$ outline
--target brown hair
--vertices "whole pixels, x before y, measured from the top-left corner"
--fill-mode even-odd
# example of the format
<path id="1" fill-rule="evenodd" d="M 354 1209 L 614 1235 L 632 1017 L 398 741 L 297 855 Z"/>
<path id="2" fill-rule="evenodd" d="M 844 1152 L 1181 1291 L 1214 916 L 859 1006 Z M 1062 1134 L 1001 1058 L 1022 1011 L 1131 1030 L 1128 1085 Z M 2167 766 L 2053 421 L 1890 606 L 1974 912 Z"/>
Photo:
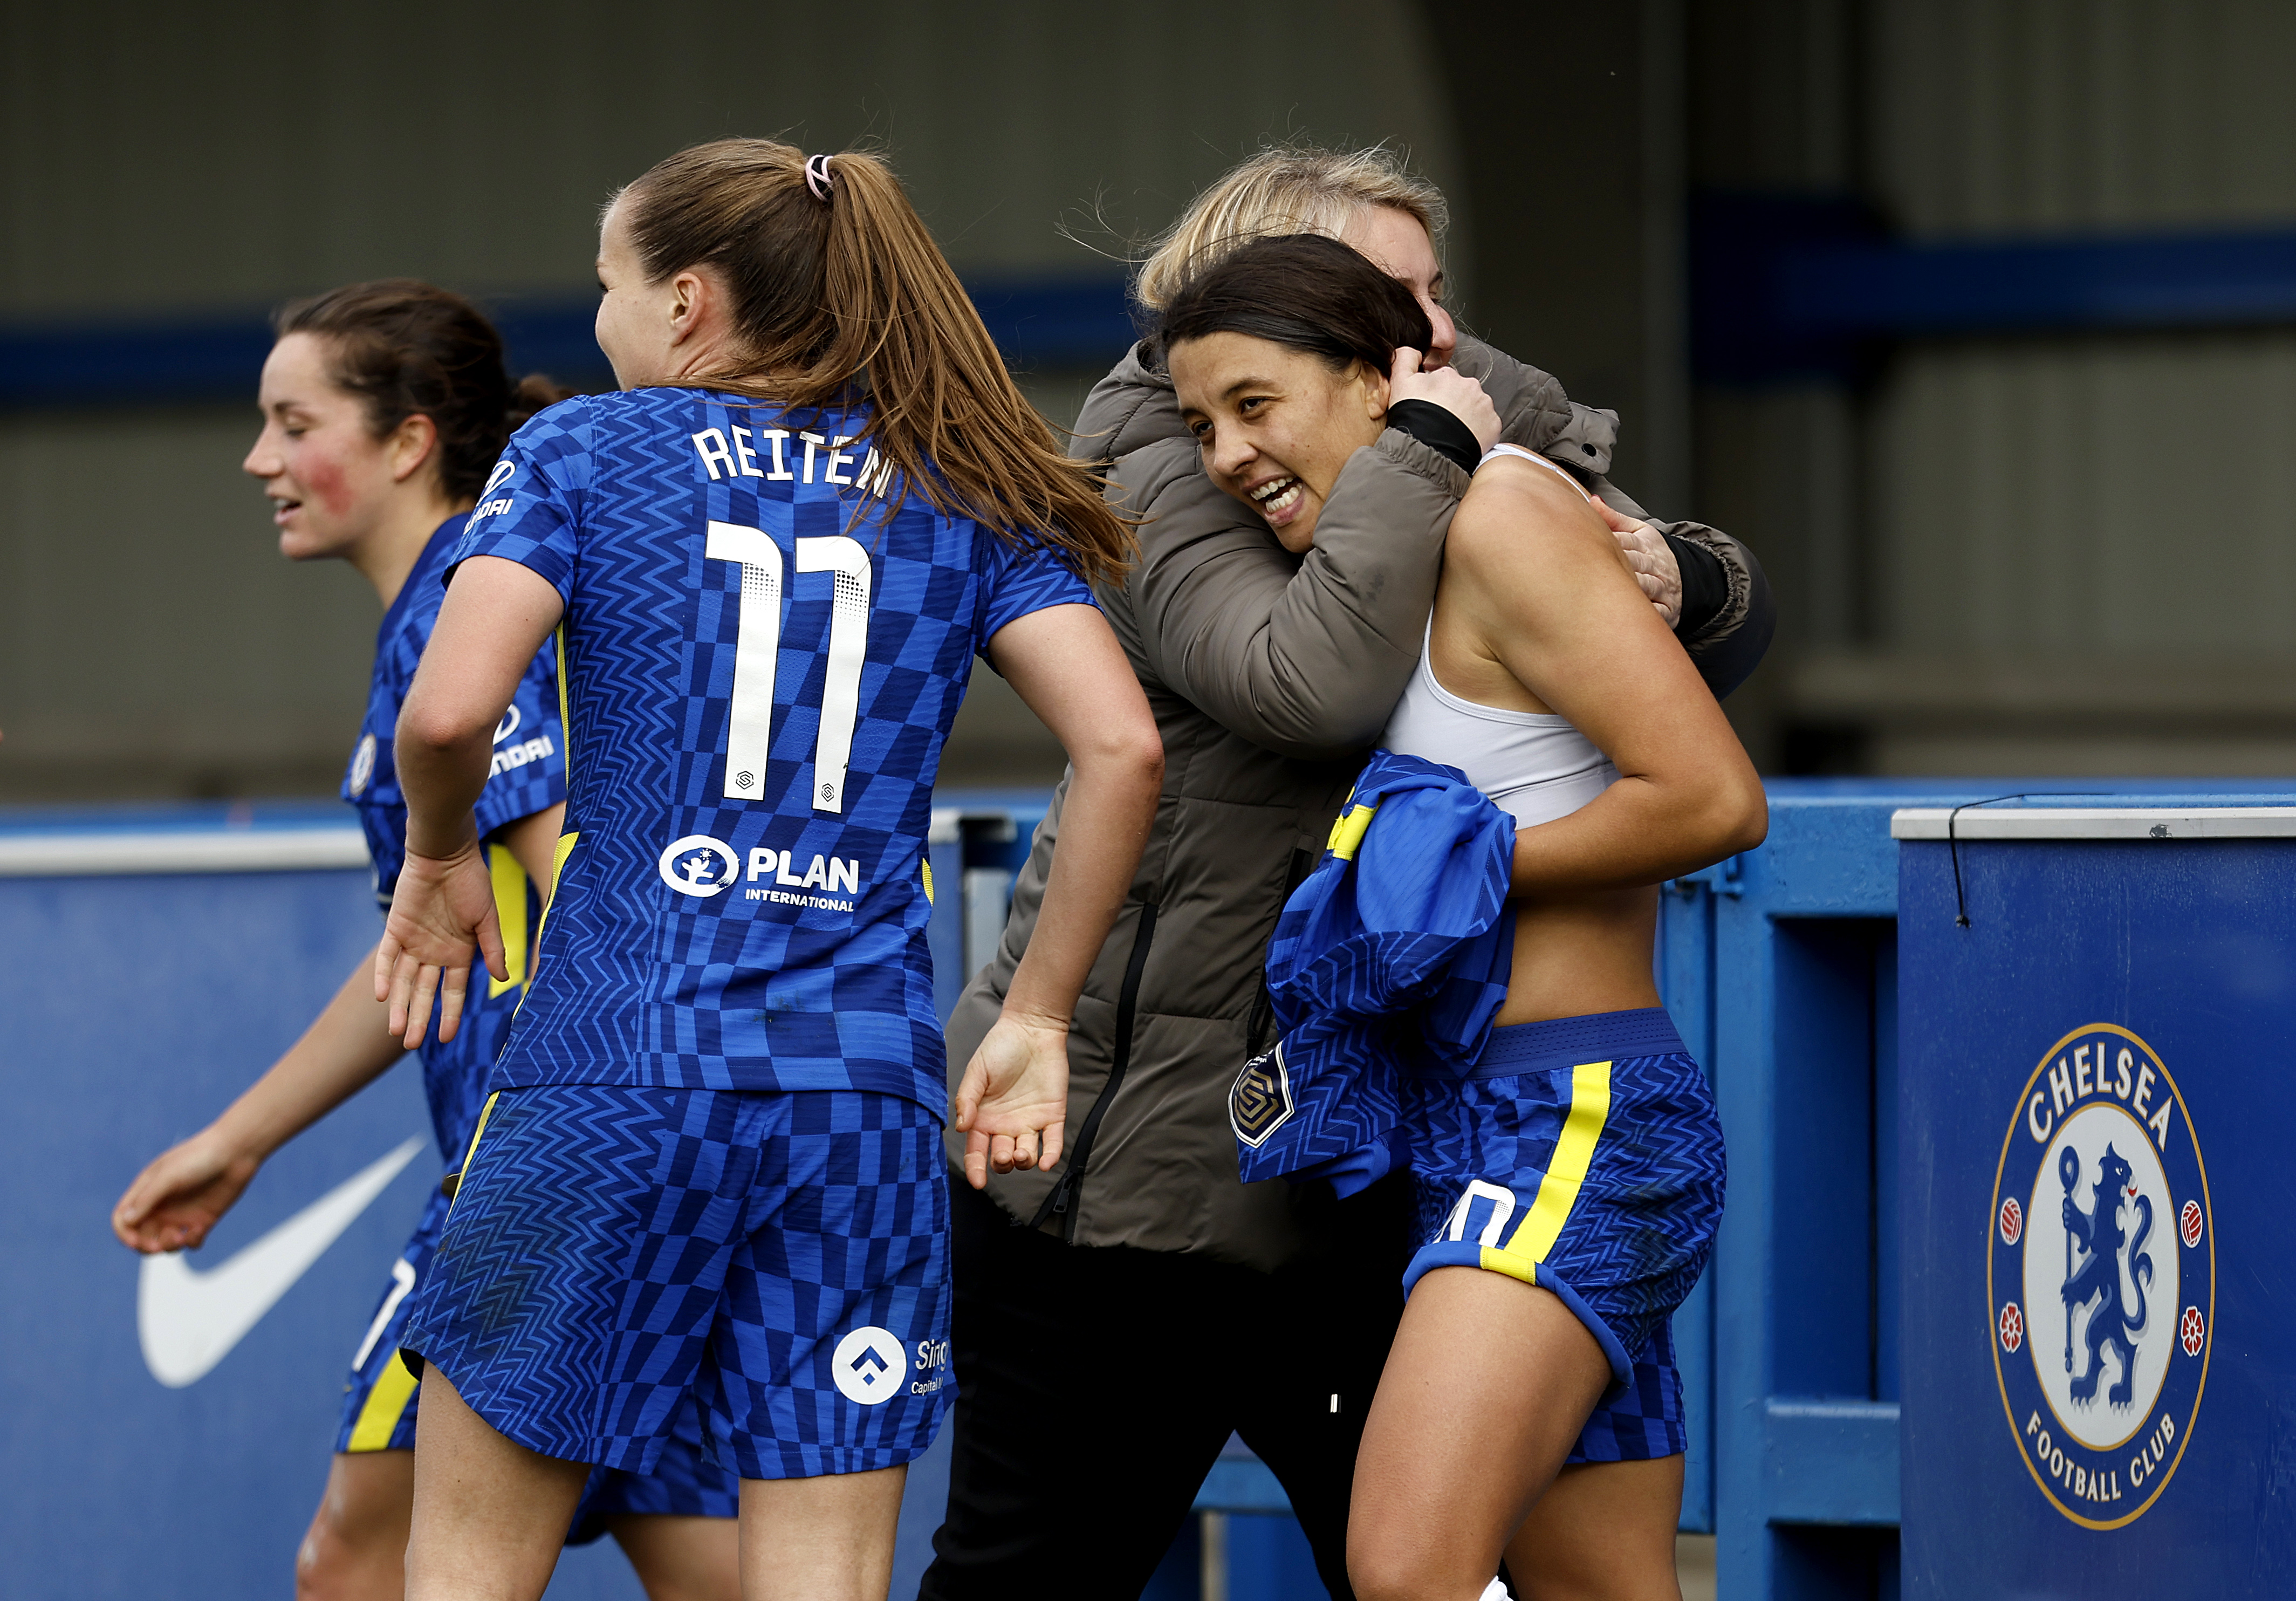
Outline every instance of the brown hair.
<path id="1" fill-rule="evenodd" d="M 1239 246 L 1181 287 L 1167 307 L 1155 337 L 1160 357 L 1177 343 L 1225 332 L 1260 338 L 1316 356 L 1340 374 L 1359 360 L 1384 374 L 1399 347 L 1425 350 L 1432 337 L 1429 318 L 1411 291 L 1349 246 L 1322 234 L 1299 234 L 1257 240 Z"/>
<path id="2" fill-rule="evenodd" d="M 487 318 L 464 298 L 419 280 L 392 279 L 349 285 L 282 308 L 273 320 L 276 336 L 308 333 L 325 342 L 329 376 L 343 390 L 362 398 L 373 437 L 385 438 L 412 415 L 428 416 L 438 433 L 437 462 L 442 489 L 454 502 L 474 501 L 513 430 L 533 414 L 572 393 L 537 374 L 512 385 L 506 374 L 501 337 Z"/>
<path id="3" fill-rule="evenodd" d="M 1423 225 L 1439 259 L 1449 219 L 1447 201 L 1436 185 L 1410 173 L 1398 155 L 1383 146 L 1343 152 L 1302 144 L 1267 148 L 1232 169 L 1201 193 L 1155 245 L 1141 268 L 1133 293 L 1151 311 L 1163 311 L 1187 279 L 1250 239 L 1308 233 L 1337 237 L 1367 208 L 1384 207 L 1404 211 Z"/>
<path id="4" fill-rule="evenodd" d="M 714 375 L 709 382 L 798 408 L 833 406 L 864 381 L 875 406 L 869 439 L 903 479 L 888 516 L 914 486 L 938 511 L 973 518 L 1008 538 L 1038 540 L 1086 579 L 1119 579 L 1134 548 L 1130 524 L 1103 501 L 1103 478 L 1061 451 L 1048 426 L 1021 396 L 973 306 L 887 164 L 871 153 L 848 152 L 827 158 L 827 199 L 809 189 L 804 156 L 777 141 L 734 138 L 698 145 L 663 160 L 620 193 L 629 236 L 650 282 L 659 283 L 679 271 L 705 265 L 723 275 L 747 374 Z"/>

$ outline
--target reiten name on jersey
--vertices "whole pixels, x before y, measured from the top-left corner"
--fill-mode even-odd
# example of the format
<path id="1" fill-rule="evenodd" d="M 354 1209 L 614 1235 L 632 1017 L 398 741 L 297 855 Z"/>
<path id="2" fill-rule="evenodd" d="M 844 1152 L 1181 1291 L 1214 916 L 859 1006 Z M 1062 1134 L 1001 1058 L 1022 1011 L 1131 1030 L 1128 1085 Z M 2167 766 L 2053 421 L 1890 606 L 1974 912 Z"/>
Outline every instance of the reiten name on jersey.
<path id="1" fill-rule="evenodd" d="M 882 497 L 891 475 L 891 463 L 872 448 L 859 459 L 843 449 L 860 437 L 849 434 L 830 437 L 806 431 L 777 429 L 751 430 L 735 426 L 724 431 L 712 426 L 691 436 L 701 462 L 711 480 L 744 476 L 780 481 L 815 482 L 817 461 L 822 483 L 857 487 Z M 857 458 L 861 462 L 857 476 L 846 472 Z M 761 440 L 767 456 L 761 457 L 752 439 Z"/>

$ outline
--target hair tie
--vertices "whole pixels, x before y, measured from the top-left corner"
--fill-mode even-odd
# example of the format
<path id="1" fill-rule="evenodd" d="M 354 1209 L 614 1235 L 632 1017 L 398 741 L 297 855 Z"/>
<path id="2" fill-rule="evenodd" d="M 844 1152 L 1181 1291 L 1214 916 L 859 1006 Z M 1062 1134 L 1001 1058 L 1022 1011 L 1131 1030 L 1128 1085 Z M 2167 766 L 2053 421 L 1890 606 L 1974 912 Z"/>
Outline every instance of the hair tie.
<path id="1" fill-rule="evenodd" d="M 831 200 L 831 191 L 834 181 L 829 168 L 831 157 L 825 154 L 817 154 L 808 158 L 805 165 L 805 179 L 810 192 L 816 199 L 825 202 Z"/>

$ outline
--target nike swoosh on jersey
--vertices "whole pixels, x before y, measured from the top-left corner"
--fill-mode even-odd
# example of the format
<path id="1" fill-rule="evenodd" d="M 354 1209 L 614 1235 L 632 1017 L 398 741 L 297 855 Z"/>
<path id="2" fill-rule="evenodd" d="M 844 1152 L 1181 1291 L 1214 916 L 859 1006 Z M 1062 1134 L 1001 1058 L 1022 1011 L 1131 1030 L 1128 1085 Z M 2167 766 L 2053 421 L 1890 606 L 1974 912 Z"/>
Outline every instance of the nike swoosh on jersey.
<path id="1" fill-rule="evenodd" d="M 144 1257 L 138 1284 L 137 1322 L 143 1355 L 152 1375 L 167 1388 L 186 1387 L 211 1371 L 428 1143 L 418 1134 L 209 1270 L 194 1271 L 180 1252 Z"/>

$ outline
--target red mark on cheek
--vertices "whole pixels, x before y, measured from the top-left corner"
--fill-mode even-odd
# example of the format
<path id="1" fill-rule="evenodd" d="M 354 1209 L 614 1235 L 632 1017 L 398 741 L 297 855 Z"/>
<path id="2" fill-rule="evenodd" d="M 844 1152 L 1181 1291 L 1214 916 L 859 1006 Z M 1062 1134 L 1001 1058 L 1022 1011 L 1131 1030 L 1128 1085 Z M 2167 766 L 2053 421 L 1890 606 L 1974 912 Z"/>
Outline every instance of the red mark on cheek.
<path id="1" fill-rule="evenodd" d="M 295 476 L 307 495 L 331 516 L 340 516 L 349 509 L 355 496 L 340 462 L 316 456 L 297 464 Z"/>

